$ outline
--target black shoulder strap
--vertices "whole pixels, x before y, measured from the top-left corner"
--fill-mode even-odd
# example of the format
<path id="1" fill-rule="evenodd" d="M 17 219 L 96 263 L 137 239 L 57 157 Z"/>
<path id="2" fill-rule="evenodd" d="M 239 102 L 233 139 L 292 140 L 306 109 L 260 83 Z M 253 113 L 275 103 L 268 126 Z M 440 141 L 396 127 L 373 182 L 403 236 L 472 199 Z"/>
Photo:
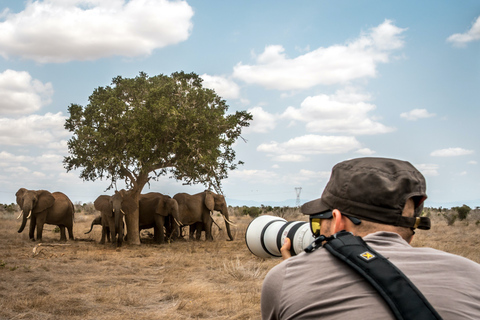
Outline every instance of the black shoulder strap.
<path id="1" fill-rule="evenodd" d="M 338 233 L 323 246 L 335 256 L 346 263 L 364 277 L 380 294 L 394 313 L 396 319 L 420 320 L 442 319 L 440 316 L 423 295 L 407 277 L 394 265 L 387 259 L 369 247 L 361 237 L 355 236 L 348 232 L 344 231 Z"/>

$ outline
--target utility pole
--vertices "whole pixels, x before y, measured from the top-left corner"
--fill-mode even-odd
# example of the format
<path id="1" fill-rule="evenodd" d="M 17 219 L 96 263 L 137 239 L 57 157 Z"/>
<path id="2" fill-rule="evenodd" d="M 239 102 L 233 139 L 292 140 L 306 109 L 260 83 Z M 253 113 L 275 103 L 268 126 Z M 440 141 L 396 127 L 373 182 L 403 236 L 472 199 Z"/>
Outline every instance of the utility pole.
<path id="1" fill-rule="evenodd" d="M 300 195 L 302 188 L 303 187 L 295 187 L 296 197 L 296 207 L 300 207 L 301 204 L 300 199 Z"/>

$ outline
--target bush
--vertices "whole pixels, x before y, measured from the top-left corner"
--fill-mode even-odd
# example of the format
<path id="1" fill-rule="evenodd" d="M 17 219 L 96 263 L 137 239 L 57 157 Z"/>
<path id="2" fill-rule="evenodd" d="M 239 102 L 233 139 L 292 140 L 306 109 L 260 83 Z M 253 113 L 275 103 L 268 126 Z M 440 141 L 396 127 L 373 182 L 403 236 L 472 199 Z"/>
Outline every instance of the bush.
<path id="1" fill-rule="evenodd" d="M 452 226 L 456 220 L 458 216 L 458 215 L 453 212 L 449 211 L 450 212 L 442 212 L 441 215 L 446 219 L 447 223 L 448 226 Z"/>
<path id="2" fill-rule="evenodd" d="M 257 207 L 248 207 L 244 206 L 242 211 L 243 215 L 248 215 L 253 218 L 255 218 L 259 216 L 261 212 L 259 208 Z"/>
<path id="3" fill-rule="evenodd" d="M 471 210 L 471 208 L 467 205 L 464 204 L 462 207 L 453 207 L 452 210 L 454 210 L 458 213 L 458 217 L 461 221 L 466 219 Z"/>

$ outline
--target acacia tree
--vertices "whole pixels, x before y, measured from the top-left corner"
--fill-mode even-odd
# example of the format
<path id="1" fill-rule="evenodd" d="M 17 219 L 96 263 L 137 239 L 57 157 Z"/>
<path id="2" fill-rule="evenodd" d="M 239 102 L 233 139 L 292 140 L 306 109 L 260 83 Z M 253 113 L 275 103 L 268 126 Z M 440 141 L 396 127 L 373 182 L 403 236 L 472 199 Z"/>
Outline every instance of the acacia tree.
<path id="1" fill-rule="evenodd" d="M 74 134 L 68 142 L 68 150 L 71 155 L 64 158 L 64 165 L 67 171 L 81 168 L 80 177 L 85 180 L 107 179 L 111 182 L 107 190 L 116 187 L 116 181 L 124 180 L 129 192 L 137 202 L 140 194 L 146 184 L 151 180 L 167 175 L 189 184 L 202 184 L 221 193 L 221 180 L 228 178 L 228 171 L 236 169 L 242 161 L 235 162 L 235 152 L 231 146 L 240 136 L 242 127 L 247 127 L 252 117 L 247 111 L 238 111 L 233 114 L 227 114 L 228 104 L 212 90 L 202 87 L 202 79 L 194 73 L 177 72 L 167 76 L 162 74 L 150 77 L 143 73 L 134 78 L 123 78 L 119 76 L 113 79 L 111 86 L 99 87 L 93 92 L 86 107 L 72 103 L 68 109 L 70 116 L 65 123 L 65 128 Z M 139 244 L 138 210 L 132 215 L 126 217 L 129 244 Z"/>

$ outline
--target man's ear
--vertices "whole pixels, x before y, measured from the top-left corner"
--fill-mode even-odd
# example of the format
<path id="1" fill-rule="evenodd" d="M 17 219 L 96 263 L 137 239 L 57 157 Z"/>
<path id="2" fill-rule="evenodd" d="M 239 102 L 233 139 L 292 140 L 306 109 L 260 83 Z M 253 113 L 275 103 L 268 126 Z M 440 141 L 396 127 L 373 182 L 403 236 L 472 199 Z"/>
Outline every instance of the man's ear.
<path id="1" fill-rule="evenodd" d="M 346 230 L 346 223 L 345 219 L 349 219 L 344 216 L 341 213 L 338 209 L 335 209 L 332 211 L 333 219 L 331 226 L 332 230 L 331 229 L 332 234 L 334 234 L 340 231 L 345 230 Z"/>

